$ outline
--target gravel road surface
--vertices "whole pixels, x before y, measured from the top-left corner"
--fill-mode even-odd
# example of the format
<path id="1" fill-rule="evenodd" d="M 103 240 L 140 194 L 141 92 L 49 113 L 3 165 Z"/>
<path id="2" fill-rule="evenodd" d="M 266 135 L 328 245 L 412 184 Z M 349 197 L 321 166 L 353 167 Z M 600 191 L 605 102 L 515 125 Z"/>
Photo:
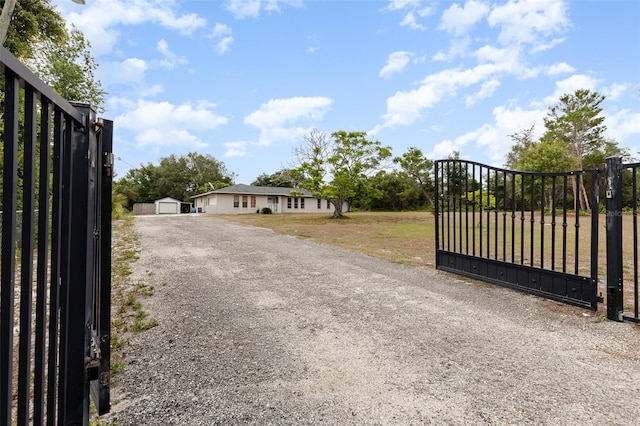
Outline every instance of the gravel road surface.
<path id="1" fill-rule="evenodd" d="M 134 265 L 134 282 L 142 281 L 155 287 L 155 293 L 141 302 L 159 326 L 133 336 L 127 349 L 127 367 L 119 377 L 112 417 L 122 425 L 491 425 L 640 425 L 640 326 L 598 320 L 597 314 L 498 287 L 461 280 L 456 276 L 426 268 L 404 266 L 299 239 L 202 215 L 136 217 L 136 227 L 140 237 L 141 257 Z"/>

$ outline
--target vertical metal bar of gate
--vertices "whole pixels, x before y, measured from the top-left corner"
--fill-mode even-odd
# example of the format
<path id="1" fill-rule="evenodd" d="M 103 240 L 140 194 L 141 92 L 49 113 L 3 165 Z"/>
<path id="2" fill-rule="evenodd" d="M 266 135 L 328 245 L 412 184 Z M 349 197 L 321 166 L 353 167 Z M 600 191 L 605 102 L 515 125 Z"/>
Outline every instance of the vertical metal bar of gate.
<path id="1" fill-rule="evenodd" d="M 622 197 L 621 158 L 617 157 L 606 158 L 606 185 L 605 189 L 606 201 L 606 237 L 607 277 L 606 283 L 607 291 L 607 318 L 616 321 L 623 321 L 622 258 Z"/>
<path id="2" fill-rule="evenodd" d="M 18 424 L 27 424 L 30 414 L 30 404 L 31 350 L 33 282 L 33 272 L 35 193 L 36 125 L 36 94 L 32 87 L 25 87 L 24 106 L 23 166 L 23 209 L 21 240 L 20 303 L 19 339 L 18 398 Z"/>
<path id="3" fill-rule="evenodd" d="M 37 425 L 43 424 L 44 414 L 46 343 L 46 312 L 47 304 L 46 299 L 48 278 L 49 254 L 49 202 L 50 192 L 49 188 L 51 167 L 50 150 L 51 114 L 49 100 L 42 96 L 41 101 L 40 150 L 39 198 L 38 203 L 39 210 L 38 221 L 37 278 L 36 305 L 36 319 L 35 324 L 36 330 L 34 364 L 34 382 L 33 423 Z"/>
<path id="4" fill-rule="evenodd" d="M 17 197 L 18 141 L 18 118 L 19 84 L 18 77 L 11 73 L 5 73 L 4 126 L 3 188 L 2 200 L 3 204 L 2 225 L 2 244 L 0 282 L 0 342 L 6 348 L 0 352 L 0 417 L 0 425 L 11 425 L 11 420 L 13 393 L 13 360 L 12 353 L 13 343 L 15 272 L 16 209 Z"/>
<path id="5" fill-rule="evenodd" d="M 113 137 L 113 122 L 109 120 L 103 120 L 101 133 L 97 144 L 98 164 L 96 172 L 100 194 L 99 219 L 96 229 L 100 236 L 97 259 L 99 260 L 98 267 L 93 268 L 97 275 L 95 279 L 98 284 L 94 289 L 93 335 L 97 341 L 99 352 L 97 356 L 100 362 L 98 379 L 92 382 L 91 393 L 99 415 L 107 413 L 110 409 L 110 343 L 111 320 L 110 304 L 105 305 L 105 301 L 110 301 L 111 293 L 111 246 L 112 228 L 111 215 L 112 187 L 114 160 L 112 143 Z"/>
<path id="6" fill-rule="evenodd" d="M 77 109 L 83 113 L 84 121 L 81 126 L 74 123 L 67 134 L 69 144 L 65 157 L 70 165 L 65 174 L 65 180 L 70 190 L 66 192 L 68 198 L 67 213 L 63 221 L 63 235 L 67 242 L 67 257 L 61 272 L 62 279 L 60 337 L 60 349 L 59 416 L 68 424 L 83 424 L 88 420 L 89 400 L 89 384 L 87 368 L 87 362 L 91 357 L 90 351 L 92 299 L 90 283 L 93 283 L 93 226 L 91 206 L 94 206 L 95 188 L 95 179 L 91 179 L 91 167 L 95 162 L 95 139 L 92 141 L 89 123 L 95 121 L 95 113 L 87 106 L 76 105 Z"/>

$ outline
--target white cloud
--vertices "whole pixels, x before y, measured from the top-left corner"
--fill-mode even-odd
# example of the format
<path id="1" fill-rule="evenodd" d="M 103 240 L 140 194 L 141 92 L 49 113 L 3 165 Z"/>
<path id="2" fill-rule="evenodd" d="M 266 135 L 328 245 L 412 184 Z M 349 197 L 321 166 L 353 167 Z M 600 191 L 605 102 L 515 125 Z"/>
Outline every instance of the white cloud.
<path id="1" fill-rule="evenodd" d="M 477 102 L 477 101 L 488 98 L 493 95 L 496 89 L 500 86 L 500 82 L 496 79 L 492 79 L 482 84 L 480 91 L 474 94 L 467 96 L 465 100 L 465 104 L 468 108 Z"/>
<path id="2" fill-rule="evenodd" d="M 605 122 L 607 126 L 607 136 L 618 142 L 623 142 L 633 136 L 636 140 L 640 133 L 640 112 L 633 112 L 627 109 L 625 109 L 611 115 L 605 114 Z"/>
<path id="3" fill-rule="evenodd" d="M 163 55 L 164 59 L 158 62 L 163 67 L 171 69 L 177 65 L 186 64 L 187 62 L 186 58 L 180 56 L 170 51 L 167 42 L 162 38 L 157 44 L 157 48 L 159 52 Z"/>
<path id="4" fill-rule="evenodd" d="M 575 71 L 575 68 L 564 62 L 563 62 L 556 64 L 552 65 L 547 68 L 547 74 L 550 75 L 555 75 L 571 73 Z"/>
<path id="5" fill-rule="evenodd" d="M 408 12 L 403 19 L 400 24 L 400 26 L 406 26 L 412 29 L 417 30 L 426 30 L 426 27 L 425 27 L 417 22 L 415 16 L 413 12 Z"/>
<path id="6" fill-rule="evenodd" d="M 545 101 L 548 104 L 555 104 L 560 98 L 560 97 L 566 94 L 573 94 L 575 91 L 580 89 L 595 90 L 598 80 L 590 76 L 582 74 L 575 74 L 564 80 L 556 81 L 556 88 L 553 94 L 546 98 Z"/>
<path id="7" fill-rule="evenodd" d="M 284 5 L 294 7 L 302 7 L 302 0 L 228 0 L 226 3 L 226 10 L 233 14 L 236 19 L 257 18 L 263 9 L 268 12 L 281 12 Z"/>
<path id="8" fill-rule="evenodd" d="M 219 23 L 215 23 L 213 31 L 209 38 L 214 40 L 215 44 L 215 49 L 219 54 L 223 54 L 229 50 L 230 46 L 233 41 L 233 37 L 231 36 L 232 30 L 230 27 L 225 24 Z"/>
<path id="9" fill-rule="evenodd" d="M 615 83 L 610 86 L 602 89 L 602 93 L 605 95 L 608 100 L 616 101 L 620 99 L 622 95 L 626 93 L 629 88 L 626 84 L 615 84 Z"/>
<path id="10" fill-rule="evenodd" d="M 404 16 L 399 26 L 405 26 L 415 30 L 426 30 L 426 28 L 418 22 L 416 16 L 422 18 L 426 17 L 432 14 L 433 10 L 430 6 L 426 6 L 418 0 L 390 0 L 386 9 L 392 11 L 399 11 L 404 13 Z"/>
<path id="11" fill-rule="evenodd" d="M 146 23 L 153 23 L 167 29 L 188 35 L 201 28 L 206 24 L 206 20 L 194 13 L 180 13 L 178 9 L 179 4 L 174 1 L 132 0 L 98 0 L 89 2 L 78 12 L 73 12 L 65 17 L 66 21 L 75 24 L 92 44 L 92 52 L 95 57 L 110 52 L 118 40 L 120 34 L 115 27 L 127 25 L 136 25 Z"/>
<path id="12" fill-rule="evenodd" d="M 400 91 L 387 99 L 387 112 L 383 116 L 384 127 L 392 127 L 396 125 L 408 125 L 421 118 L 422 110 L 432 107 L 446 97 L 453 96 L 458 89 L 468 87 L 478 83 L 488 78 L 492 78 L 497 73 L 504 71 L 504 66 L 497 64 L 481 64 L 471 69 L 463 70 L 456 69 L 452 70 L 445 70 L 429 76 L 422 81 L 422 85 L 417 89 L 405 92 Z"/>
<path id="13" fill-rule="evenodd" d="M 287 122 L 289 122 L 304 118 L 310 119 L 315 121 L 320 120 L 329 109 L 333 101 L 325 97 L 295 97 L 284 99 L 273 99 L 262 105 L 259 110 L 252 113 L 244 118 L 244 123 L 260 128 L 280 127 Z"/>
<path id="14" fill-rule="evenodd" d="M 131 130 L 134 134 L 138 147 L 147 147 L 173 145 L 187 146 L 197 148 L 207 145 L 192 132 L 211 130 L 227 123 L 228 118 L 217 115 L 212 110 L 216 105 L 203 101 L 199 102 L 194 105 L 187 103 L 176 105 L 166 102 L 154 102 L 143 100 L 135 102 L 120 100 L 119 104 L 124 110 L 121 115 L 115 118 L 121 128 Z"/>
<path id="15" fill-rule="evenodd" d="M 224 158 L 241 157 L 248 157 L 249 153 L 246 147 L 250 144 L 247 142 L 228 142 L 224 144 L 227 149 L 223 155 Z"/>
<path id="16" fill-rule="evenodd" d="M 215 48 L 218 53 L 222 54 L 228 51 L 230 46 L 233 41 L 233 37 L 229 36 L 228 36 L 221 39 L 216 43 Z"/>
<path id="17" fill-rule="evenodd" d="M 488 22 L 491 26 L 500 26 L 500 33 L 497 40 L 504 45 L 517 44 L 536 44 L 542 42 L 540 38 L 566 31 L 570 24 L 566 14 L 567 6 L 563 0 L 527 0 L 515 1 L 511 0 L 496 7 L 489 13 Z"/>
<path id="18" fill-rule="evenodd" d="M 499 106 L 493 110 L 494 124 L 487 123 L 452 140 L 444 140 L 436 145 L 428 156 L 435 159 L 444 158 L 454 151 L 461 151 L 464 146 L 470 143 L 474 143 L 488 153 L 488 157 L 494 166 L 503 166 L 507 154 L 511 148 L 513 141 L 509 135 L 522 131 L 534 126 L 533 138 L 539 138 L 544 130 L 543 119 L 546 113 L 544 110 L 537 109 L 525 110 L 518 107 Z"/>
<path id="19" fill-rule="evenodd" d="M 486 16 L 489 11 L 489 7 L 485 4 L 474 0 L 468 0 L 462 8 L 457 4 L 455 3 L 443 12 L 441 22 L 438 28 L 442 29 L 454 34 L 454 36 L 460 36 L 468 32 L 470 28 Z"/>
<path id="20" fill-rule="evenodd" d="M 399 51 L 398 52 L 394 52 L 389 55 L 386 65 L 381 69 L 379 73 L 380 77 L 387 78 L 391 76 L 404 70 L 406 66 L 410 61 L 411 57 L 415 55 L 411 52 Z"/>
<path id="21" fill-rule="evenodd" d="M 408 7 L 415 7 L 413 8 L 420 6 L 420 1 L 418 0 L 389 0 L 389 4 L 386 8 L 393 11 L 402 10 Z"/>
<path id="22" fill-rule="evenodd" d="M 100 74 L 101 79 L 106 85 L 113 84 L 139 83 L 144 81 L 145 74 L 148 69 L 148 65 L 144 60 L 137 58 L 129 58 L 121 62 L 108 62 L 102 63 L 98 69 Z"/>

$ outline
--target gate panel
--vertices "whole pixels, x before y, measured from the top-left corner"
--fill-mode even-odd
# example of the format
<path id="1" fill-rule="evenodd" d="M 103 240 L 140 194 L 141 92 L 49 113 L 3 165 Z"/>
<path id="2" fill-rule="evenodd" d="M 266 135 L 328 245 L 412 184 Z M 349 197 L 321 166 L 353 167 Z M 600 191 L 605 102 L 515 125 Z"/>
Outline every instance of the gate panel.
<path id="1" fill-rule="evenodd" d="M 640 323 L 639 309 L 638 260 L 638 175 L 637 171 L 640 167 L 640 163 L 623 164 L 621 158 L 617 157 L 607 158 L 606 191 L 607 224 L 607 318 L 618 321 L 627 320 Z"/>
<path id="2" fill-rule="evenodd" d="M 598 251 L 598 171 L 581 171 L 565 173 L 544 173 L 522 172 L 498 168 L 470 161 L 452 159 L 435 161 L 436 267 L 442 269 L 590 309 L 596 310 L 599 299 L 597 295 Z"/>
<path id="3" fill-rule="evenodd" d="M 4 48 L 0 47 L 0 71 L 4 75 L 2 188 L 0 215 L 1 228 L 0 285 L 0 419 L 1 425 L 24 424 L 88 424 L 90 382 L 95 389 L 95 398 L 99 414 L 109 410 L 109 353 L 110 293 L 112 122 L 98 123 L 90 106 L 82 104 L 72 105 L 39 80 Z"/>

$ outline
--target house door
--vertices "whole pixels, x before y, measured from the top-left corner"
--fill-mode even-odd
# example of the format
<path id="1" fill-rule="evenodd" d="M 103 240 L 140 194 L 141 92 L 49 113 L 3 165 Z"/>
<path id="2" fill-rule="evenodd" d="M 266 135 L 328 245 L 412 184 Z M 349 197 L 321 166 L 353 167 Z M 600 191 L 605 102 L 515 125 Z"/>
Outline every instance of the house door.
<path id="1" fill-rule="evenodd" d="M 268 197 L 268 206 L 272 211 L 273 213 L 277 213 L 278 211 L 278 201 L 279 197 Z"/>

